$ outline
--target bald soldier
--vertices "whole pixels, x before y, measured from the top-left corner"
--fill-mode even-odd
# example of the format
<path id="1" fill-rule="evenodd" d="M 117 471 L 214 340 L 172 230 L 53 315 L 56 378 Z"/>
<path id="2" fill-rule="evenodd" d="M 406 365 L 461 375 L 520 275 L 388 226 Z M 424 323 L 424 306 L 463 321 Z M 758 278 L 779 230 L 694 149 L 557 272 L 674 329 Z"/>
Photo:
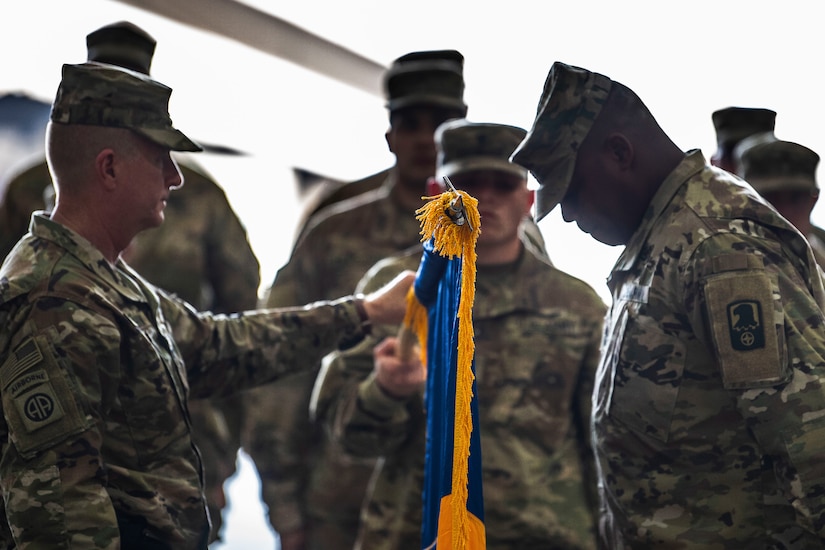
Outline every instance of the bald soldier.
<path id="1" fill-rule="evenodd" d="M 298 370 L 325 352 L 360 341 L 373 323 L 402 319 L 409 275 L 388 291 L 362 299 L 350 297 L 301 308 L 255 311 L 229 316 L 201 312 L 150 284 L 123 262 L 120 255 L 138 232 L 162 224 L 168 195 L 183 182 L 169 151 L 197 151 L 200 147 L 173 126 L 167 110 L 171 89 L 141 73 L 103 64 L 65 65 L 47 129 L 47 157 L 58 195 L 52 215 L 34 214 L 30 230 L 0 266 L 0 381 L 3 415 L 0 425 L 0 485 L 5 505 L 5 545 L 19 548 L 206 549 L 209 531 L 200 457 L 192 437 L 188 399 L 226 395 Z"/>
<path id="2" fill-rule="evenodd" d="M 604 244 L 625 246 L 608 280 L 613 297 L 593 397 L 593 425 L 601 501 L 600 530 L 603 545 L 609 549 L 650 548 L 710 549 L 749 548 L 812 549 L 825 545 L 825 291 L 811 249 L 801 234 L 740 179 L 707 163 L 698 150 L 683 152 L 667 136 L 639 97 L 627 87 L 603 75 L 557 62 L 550 69 L 531 131 L 512 158 L 532 171 L 541 186 L 536 196 L 539 219 L 560 203 L 563 217 Z"/>
<path id="3" fill-rule="evenodd" d="M 245 228 L 231 206 L 223 189 L 185 153 L 175 157 L 186 184 L 168 198 L 163 225 L 138 234 L 124 253 L 124 259 L 142 276 L 155 285 L 184 299 L 199 310 L 227 314 L 256 308 L 260 282 L 259 263 L 249 243 Z M 218 400 L 195 400 L 190 405 L 190 416 L 204 465 L 207 500 L 213 525 L 212 540 L 219 539 L 222 523 L 222 511 L 226 502 L 222 484 L 234 473 L 237 451 L 240 445 L 241 395 L 237 394 Z M 5 196 L 0 203 L 0 241 L 7 241 L 0 252 L 3 258 L 18 239 L 26 233 L 32 212 L 47 208 L 45 196 L 54 192 L 48 167 L 44 158 L 11 180 Z M 149 75 L 156 44 L 155 39 L 141 28 L 127 21 L 120 21 L 102 27 L 88 34 L 86 40 L 88 60 L 113 64 Z"/>

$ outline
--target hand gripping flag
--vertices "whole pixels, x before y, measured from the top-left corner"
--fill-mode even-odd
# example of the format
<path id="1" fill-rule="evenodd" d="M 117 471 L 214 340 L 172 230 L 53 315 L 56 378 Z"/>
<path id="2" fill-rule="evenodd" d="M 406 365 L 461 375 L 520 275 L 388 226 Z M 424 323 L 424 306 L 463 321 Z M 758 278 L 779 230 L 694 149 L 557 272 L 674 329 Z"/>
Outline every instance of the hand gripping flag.
<path id="1" fill-rule="evenodd" d="M 486 547 L 483 514 L 480 443 L 473 357 L 474 351 L 472 318 L 476 273 L 475 245 L 480 229 L 477 200 L 454 188 L 436 197 L 425 197 L 429 202 L 415 213 L 421 222 L 424 251 L 414 284 L 408 297 L 408 307 L 404 326 L 414 333 L 421 345 L 422 361 L 427 367 L 426 393 L 427 427 L 423 505 L 422 548 L 445 550 L 457 549 L 480 550 Z"/>

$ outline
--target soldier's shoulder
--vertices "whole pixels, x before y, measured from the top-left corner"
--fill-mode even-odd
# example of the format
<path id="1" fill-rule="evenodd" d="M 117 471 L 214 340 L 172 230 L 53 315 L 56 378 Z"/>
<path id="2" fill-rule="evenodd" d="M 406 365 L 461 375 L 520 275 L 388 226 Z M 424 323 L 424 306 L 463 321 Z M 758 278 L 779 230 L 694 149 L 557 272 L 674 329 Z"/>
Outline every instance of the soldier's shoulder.
<path id="1" fill-rule="evenodd" d="M 40 194 L 52 183 L 51 176 L 45 158 L 41 157 L 28 160 L 24 163 L 13 168 L 7 177 L 5 196 L 11 196 L 21 193 L 28 193 L 32 192 Z"/>
<path id="2" fill-rule="evenodd" d="M 342 183 L 329 191 L 326 195 L 322 197 L 309 215 L 313 216 L 331 206 L 368 192 L 379 188 L 383 185 L 390 173 L 391 169 L 389 168 L 360 179 Z"/>
<path id="3" fill-rule="evenodd" d="M 591 285 L 577 277 L 548 263 L 544 257 L 537 256 L 535 266 L 528 280 L 525 281 L 525 285 L 534 288 L 536 292 L 537 305 L 555 307 L 564 307 L 585 315 L 603 317 L 607 307 L 603 300 Z"/>
<path id="4" fill-rule="evenodd" d="M 325 233 L 329 231 L 349 231 L 354 226 L 365 223 L 376 209 L 381 208 L 390 200 L 388 191 L 382 188 L 370 191 L 332 205 L 319 212 L 311 218 L 302 235 L 303 239 L 316 233 Z"/>
<path id="5" fill-rule="evenodd" d="M 375 291 L 391 281 L 397 275 L 403 271 L 408 270 L 416 270 L 420 262 L 422 253 L 422 246 L 418 244 L 403 251 L 380 260 L 370 267 L 356 287 L 356 292 L 365 293 Z"/>
<path id="6" fill-rule="evenodd" d="M 48 286 L 53 289 L 54 285 L 48 283 L 53 279 L 52 275 L 60 270 L 59 265 L 64 259 L 65 251 L 33 235 L 29 235 L 20 240 L 5 260 L 0 268 L 0 303 L 6 303 L 40 288 Z M 65 285 L 66 278 L 63 276 L 54 278 L 56 285 Z"/>

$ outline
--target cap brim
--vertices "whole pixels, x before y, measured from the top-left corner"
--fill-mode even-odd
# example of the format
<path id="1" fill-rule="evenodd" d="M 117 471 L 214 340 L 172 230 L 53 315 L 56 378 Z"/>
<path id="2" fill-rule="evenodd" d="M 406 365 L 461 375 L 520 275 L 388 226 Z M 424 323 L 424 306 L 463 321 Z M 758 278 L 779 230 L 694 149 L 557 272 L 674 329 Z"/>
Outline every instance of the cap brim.
<path id="1" fill-rule="evenodd" d="M 777 177 L 753 178 L 746 180 L 759 194 L 781 191 L 816 191 L 818 187 L 814 179 L 802 176 L 798 176 L 784 177 L 781 176 Z"/>
<path id="2" fill-rule="evenodd" d="M 204 151 L 202 147 L 190 139 L 177 129 L 173 128 L 165 128 L 161 129 L 151 128 L 130 128 L 134 131 L 144 136 L 154 142 L 162 146 L 175 151 L 197 152 Z"/>
<path id="3" fill-rule="evenodd" d="M 423 95 L 413 95 L 391 100 L 387 104 L 387 109 L 391 111 L 395 111 L 403 108 L 419 106 L 429 106 L 455 109 L 466 114 L 467 106 L 462 100 L 453 98 L 436 95 Z"/>

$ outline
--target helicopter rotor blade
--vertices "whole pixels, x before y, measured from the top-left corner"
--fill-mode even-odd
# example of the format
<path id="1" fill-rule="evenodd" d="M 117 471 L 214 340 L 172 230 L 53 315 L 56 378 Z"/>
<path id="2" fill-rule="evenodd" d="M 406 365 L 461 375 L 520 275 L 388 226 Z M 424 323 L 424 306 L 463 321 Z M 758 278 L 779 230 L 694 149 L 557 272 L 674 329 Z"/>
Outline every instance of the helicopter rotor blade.
<path id="1" fill-rule="evenodd" d="M 386 68 L 381 64 L 275 16 L 233 0 L 115 0 L 190 26 L 215 33 L 291 62 L 377 96 L 382 96 L 381 80 Z"/>

